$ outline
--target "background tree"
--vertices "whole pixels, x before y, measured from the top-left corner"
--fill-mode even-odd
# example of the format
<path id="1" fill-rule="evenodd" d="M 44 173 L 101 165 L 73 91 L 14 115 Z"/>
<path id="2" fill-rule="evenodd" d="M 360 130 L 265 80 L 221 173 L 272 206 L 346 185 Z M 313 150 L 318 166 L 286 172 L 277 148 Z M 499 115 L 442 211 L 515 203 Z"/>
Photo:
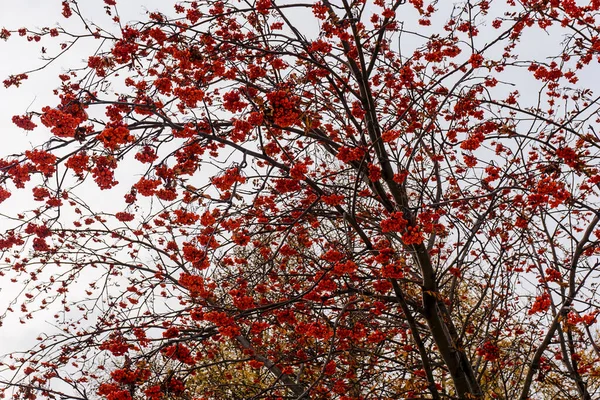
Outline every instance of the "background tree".
<path id="1" fill-rule="evenodd" d="M 13 305 L 26 323 L 39 310 L 55 310 L 60 332 L 40 335 L 37 347 L 11 355 L 5 365 L 4 393 L 22 398 L 217 398 L 226 394 L 256 398 L 394 399 L 399 398 L 595 398 L 600 390 L 596 325 L 599 239 L 598 96 L 579 84 L 599 62 L 598 1 L 474 1 L 443 8 L 416 0 L 300 3 L 215 1 L 181 2 L 172 11 L 150 12 L 146 21 L 121 22 L 115 0 L 103 1 L 118 28 L 118 35 L 87 20 L 74 0 L 62 2 L 64 17 L 81 20 L 81 33 L 60 28 L 1 30 L 4 40 L 24 35 L 33 42 L 59 40 L 63 52 L 77 40 L 96 44 L 84 66 L 76 66 L 59 76 L 58 103 L 12 119 L 21 130 L 49 131 L 53 137 L 32 148 L 1 160 L 3 201 L 16 189 L 30 188 L 39 208 L 9 215 L 13 225 L 1 238 L 6 282 L 24 289 Z M 523 52 L 544 31 L 547 53 L 529 60 Z M 92 206 L 90 194 L 107 192 L 126 196 L 117 203 Z M 216 369 L 232 376 L 231 387 L 222 390 L 222 381 L 204 379 Z M 5 87 L 18 87 L 30 72 L 7 77 Z"/>

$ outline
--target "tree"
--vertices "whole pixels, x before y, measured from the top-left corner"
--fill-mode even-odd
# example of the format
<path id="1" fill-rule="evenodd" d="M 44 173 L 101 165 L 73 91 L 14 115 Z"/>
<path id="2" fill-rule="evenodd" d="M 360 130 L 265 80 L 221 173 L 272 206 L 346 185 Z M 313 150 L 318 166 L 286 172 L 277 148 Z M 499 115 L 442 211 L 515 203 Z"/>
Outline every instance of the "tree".
<path id="1" fill-rule="evenodd" d="M 53 135 L 20 155 L 3 157 L 0 198 L 6 202 L 15 190 L 30 189 L 38 207 L 19 213 L 7 210 L 13 225 L 2 236 L 3 276 L 23 292 L 15 301 L 24 322 L 54 309 L 59 332 L 41 335 L 37 347 L 11 355 L 5 365 L 4 392 L 17 398 L 127 399 L 216 398 L 229 395 L 249 398 L 432 399 L 596 398 L 600 392 L 597 275 L 600 269 L 598 96 L 582 84 L 600 61 L 599 1 L 470 1 L 449 7 L 417 0 L 329 1 L 314 3 L 210 1 L 180 2 L 174 9 L 148 13 L 147 21 L 120 22 L 115 0 L 103 1 L 118 30 L 103 28 L 86 19 L 75 0 L 62 1 L 64 18 L 79 19 L 82 31 L 54 28 L 1 30 L 0 37 L 11 40 L 23 35 L 33 43 L 59 40 L 60 54 L 43 56 L 54 62 L 77 41 L 90 41 L 89 59 L 60 75 L 56 104 L 12 118 L 19 129 Z M 18 88 L 32 72 L 11 75 L 3 85 Z M 216 370 L 235 376 L 229 388 L 213 376 Z M 93 205 L 98 195 L 120 199 Z M 540 32 L 549 45 L 539 48 Z"/>

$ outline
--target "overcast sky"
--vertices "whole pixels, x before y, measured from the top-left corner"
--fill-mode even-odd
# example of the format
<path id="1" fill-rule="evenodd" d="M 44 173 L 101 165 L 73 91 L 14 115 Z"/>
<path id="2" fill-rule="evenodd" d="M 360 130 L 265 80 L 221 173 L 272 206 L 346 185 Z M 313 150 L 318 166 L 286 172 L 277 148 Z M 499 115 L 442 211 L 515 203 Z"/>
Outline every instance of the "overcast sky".
<path id="1" fill-rule="evenodd" d="M 0 148 L 0 157 L 21 152 L 46 139 L 49 135 L 42 129 L 38 129 L 33 132 L 25 132 L 12 124 L 11 119 L 13 115 L 22 115 L 28 110 L 37 111 L 44 106 L 58 103 L 51 91 L 60 84 L 56 76 L 68 68 L 82 63 L 90 54 L 90 49 L 80 46 L 75 48 L 42 72 L 35 73 L 20 87 L 6 89 L 0 86 L 0 130 L 2 137 Z M 60 0 L 26 0 L 16 1 L 0 0 L 0 29 L 4 27 L 11 30 L 26 26 L 30 28 L 55 27 L 58 20 L 67 29 L 72 22 L 72 28 L 81 31 L 81 26 L 73 18 L 65 22 L 61 15 Z M 26 39 L 14 35 L 7 41 L 0 41 L 0 81 L 4 80 L 10 75 L 39 67 L 45 63 L 41 58 L 41 46 L 56 46 L 57 40 L 43 40 L 39 44 L 28 43 Z M 14 314 L 7 317 L 0 331 L 0 355 L 19 349 L 25 349 L 31 346 L 39 332 L 52 332 L 51 314 L 46 318 L 42 315 L 37 315 L 32 322 L 22 326 L 18 321 L 18 315 Z M 138 19 L 145 19 L 146 11 L 160 9 L 165 12 L 172 10 L 171 1 L 149 0 L 128 0 L 119 3 L 119 11 L 123 21 Z M 27 208 L 26 202 L 31 198 L 29 191 L 16 191 L 11 198 L 1 205 L 0 213 L 7 214 L 16 213 Z M 81 3 L 89 8 L 83 10 L 86 16 L 104 27 L 113 25 L 104 13 L 103 2 L 86 0 Z M 1 280 L 0 308 L 2 312 L 21 288 L 10 286 L 8 280 Z M 6 229 L 7 223 L 0 218 L 0 230 Z"/>
<path id="2" fill-rule="evenodd" d="M 10 121 L 13 115 L 23 114 L 28 110 L 39 110 L 42 106 L 57 103 L 50 92 L 58 85 L 57 75 L 66 68 L 77 65 L 89 56 L 90 50 L 81 46 L 75 48 L 57 62 L 52 64 L 44 71 L 32 75 L 20 88 L 0 89 L 0 131 L 2 135 L 1 156 L 25 150 L 47 137 L 42 128 L 29 133 L 15 127 Z M 24 0 L 16 1 L 0 0 L 0 27 L 14 29 L 25 26 L 30 27 L 54 27 L 61 18 L 60 0 Z M 3 61 L 0 65 L 0 80 L 4 80 L 8 75 L 18 73 L 43 65 L 40 55 L 40 48 L 45 42 L 38 44 L 27 43 L 26 38 L 12 37 L 8 42 L 0 42 L 0 55 Z M 40 330 L 51 329 L 49 325 L 39 315 L 34 322 L 22 326 L 13 318 L 7 318 L 3 328 L 0 328 L 0 354 L 29 346 Z M 166 12 L 172 10 L 171 1 L 151 0 L 123 0 L 118 4 L 122 20 L 145 19 L 146 10 L 159 9 Z M 543 32 L 539 32 L 534 36 L 529 37 L 520 50 L 524 58 L 533 59 L 549 55 L 547 46 L 558 43 L 555 37 L 551 42 Z M 102 0 L 85 0 L 81 2 L 90 8 L 84 10 L 84 14 L 104 27 L 111 24 L 104 13 Z M 24 206 L 23 200 L 30 197 L 29 193 L 17 193 L 0 208 L 0 214 L 21 211 Z M 0 296 L 0 310 L 17 293 L 19 288 L 4 286 Z M 517 88 L 523 93 L 524 97 L 532 96 L 532 101 L 538 94 L 534 91 L 530 93 L 526 86 Z M 595 77 L 582 75 L 581 85 L 593 85 Z M 414 25 L 416 14 L 409 9 L 407 16 Z M 411 43 L 407 42 L 403 44 L 403 51 L 409 52 Z M 435 24 L 430 28 L 433 32 L 440 27 Z M 443 5 L 450 7 L 453 2 L 449 1 Z M 0 220 L 0 230 L 5 225 Z M 476 40 L 486 41 L 484 36 Z M 0 285 L 6 285 L 6 281 L 2 280 Z M 75 24 L 77 31 L 82 28 Z"/>

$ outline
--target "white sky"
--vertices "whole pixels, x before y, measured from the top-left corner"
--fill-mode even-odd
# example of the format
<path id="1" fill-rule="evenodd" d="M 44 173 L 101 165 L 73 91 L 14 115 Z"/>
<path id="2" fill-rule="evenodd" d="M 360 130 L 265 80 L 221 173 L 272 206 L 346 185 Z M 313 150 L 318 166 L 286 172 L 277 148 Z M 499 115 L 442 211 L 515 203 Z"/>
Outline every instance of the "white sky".
<path id="1" fill-rule="evenodd" d="M 57 76 L 67 68 L 80 64 L 90 55 L 90 49 L 84 45 L 75 48 L 43 71 L 31 75 L 20 88 L 8 88 L 0 87 L 0 131 L 2 136 L 0 147 L 0 157 L 21 152 L 49 137 L 43 129 L 37 129 L 33 132 L 25 132 L 11 123 L 12 115 L 22 115 L 28 110 L 37 111 L 44 106 L 58 103 L 51 91 L 60 84 Z M 81 31 L 80 22 L 73 17 L 65 22 L 61 15 L 61 6 L 59 0 L 28 0 L 16 1 L 0 0 L 0 26 L 12 30 L 27 26 L 28 28 L 55 27 L 58 20 L 65 29 L 71 22 L 75 30 Z M 43 40 L 39 43 L 29 43 L 25 38 L 14 35 L 7 41 L 0 41 L 0 82 L 12 74 L 17 74 L 43 65 L 40 49 L 44 45 L 49 48 L 59 42 L 56 38 Z M 26 349 L 34 343 L 37 335 L 45 330 L 54 331 L 50 323 L 52 313 L 47 314 L 51 317 L 45 321 L 43 315 L 38 315 L 30 322 L 24 325 L 20 324 L 16 312 L 6 318 L 0 332 L 0 355 L 17 350 Z M 119 3 L 119 11 L 123 22 L 145 18 L 146 10 L 153 11 L 159 9 L 164 12 L 170 12 L 172 2 L 156 0 L 127 0 Z M 32 199 L 28 189 L 14 192 L 11 198 L 0 206 L 0 214 L 14 214 L 27 209 L 27 203 Z M 88 6 L 83 12 L 87 17 L 105 28 L 114 25 L 104 13 L 102 1 L 86 1 L 80 2 Z M 21 288 L 11 286 L 6 278 L 0 281 L 0 310 L 4 310 Z M 6 229 L 6 222 L 0 219 L 0 229 Z M 101 201 L 106 204 L 106 198 L 95 198 Z M 91 46 L 98 44 L 88 41 Z M 118 195 L 120 203 L 123 195 Z"/>
<path id="2" fill-rule="evenodd" d="M 31 147 L 31 143 L 39 143 L 47 137 L 41 128 L 27 133 L 11 124 L 11 116 L 24 114 L 27 110 L 39 110 L 42 106 L 57 103 L 50 92 L 58 85 L 57 75 L 67 67 L 72 67 L 80 63 L 90 55 L 90 49 L 81 46 L 75 48 L 44 71 L 32 75 L 20 88 L 0 89 L 0 131 L 2 135 L 0 157 L 19 152 Z M 56 26 L 54 21 L 64 21 L 61 16 L 60 0 L 22 0 L 18 1 L 0 0 L 0 28 L 14 29 L 25 26 L 30 27 Z M 40 47 L 45 45 L 44 38 L 40 44 L 27 43 L 26 39 L 14 35 L 6 42 L 0 41 L 0 82 L 11 74 L 16 74 L 44 64 L 40 57 Z M 39 332 L 52 327 L 38 315 L 35 320 L 25 325 L 19 324 L 17 318 L 7 318 L 0 330 L 0 354 L 30 347 Z M 136 19 L 145 19 L 146 10 L 159 9 L 164 12 L 171 12 L 173 1 L 149 0 L 123 0 L 118 3 L 123 22 Z M 519 51 L 524 59 L 540 59 L 549 55 L 548 46 L 557 45 L 556 37 L 547 43 L 548 37 L 540 31 L 535 36 L 526 36 L 526 40 Z M 87 17 L 97 20 L 101 26 L 106 27 L 111 24 L 104 13 L 102 0 L 82 0 L 89 8 L 83 12 Z M 0 206 L 0 213 L 8 214 L 23 210 L 25 200 L 30 198 L 28 190 L 21 193 L 14 193 L 13 197 Z M 2 290 L 0 294 L 0 309 L 1 311 L 20 289 L 7 286 L 6 280 L 1 280 Z M 523 95 L 522 99 L 534 101 L 538 91 L 531 91 L 525 86 L 518 88 Z M 592 74 L 580 76 L 580 85 L 599 86 Z M 414 25 L 416 15 L 411 15 L 412 9 L 407 15 Z M 410 53 L 407 44 L 403 42 L 403 52 Z M 439 25 L 434 24 L 430 29 L 434 31 L 439 30 Z M 484 42 L 487 38 L 483 35 L 475 40 Z M 77 31 L 81 29 L 77 21 L 73 21 Z M 450 7 L 454 1 L 448 1 L 444 6 Z M 0 230 L 5 226 L 0 219 Z M 122 195 L 119 191 L 117 195 L 120 201 Z M 106 202 L 107 198 L 97 199 Z M 445 16 L 443 10 L 439 16 Z"/>

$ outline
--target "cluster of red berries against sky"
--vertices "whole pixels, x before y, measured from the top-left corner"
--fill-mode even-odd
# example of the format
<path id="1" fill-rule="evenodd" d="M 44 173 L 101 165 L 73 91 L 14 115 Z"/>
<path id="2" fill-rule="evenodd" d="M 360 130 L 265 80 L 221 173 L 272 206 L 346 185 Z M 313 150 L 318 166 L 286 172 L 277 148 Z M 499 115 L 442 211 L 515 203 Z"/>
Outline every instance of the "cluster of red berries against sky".
<path id="1" fill-rule="evenodd" d="M 40 334 L 30 349 L 16 349 L 0 363 L 0 396 L 17 399 L 373 399 L 591 399 L 600 397 L 599 305 L 600 239 L 600 105 L 594 85 L 600 59 L 600 0 L 478 0 L 447 3 L 422 0 L 324 0 L 312 3 L 223 0 L 182 1 L 149 11 L 137 21 L 121 20 L 127 2 L 67 0 L 55 3 L 65 21 L 48 21 L 48 27 L 0 27 L 0 39 L 39 48 L 46 63 L 4 78 L 4 97 L 30 89 L 27 82 L 83 48 L 83 62 L 65 66 L 56 80 L 53 100 L 8 117 L 4 135 L 26 135 L 29 143 L 17 154 L 0 154 L 0 211 L 2 215 L 0 285 L 16 295 L 3 316 L 5 330 L 20 322 Z"/>

